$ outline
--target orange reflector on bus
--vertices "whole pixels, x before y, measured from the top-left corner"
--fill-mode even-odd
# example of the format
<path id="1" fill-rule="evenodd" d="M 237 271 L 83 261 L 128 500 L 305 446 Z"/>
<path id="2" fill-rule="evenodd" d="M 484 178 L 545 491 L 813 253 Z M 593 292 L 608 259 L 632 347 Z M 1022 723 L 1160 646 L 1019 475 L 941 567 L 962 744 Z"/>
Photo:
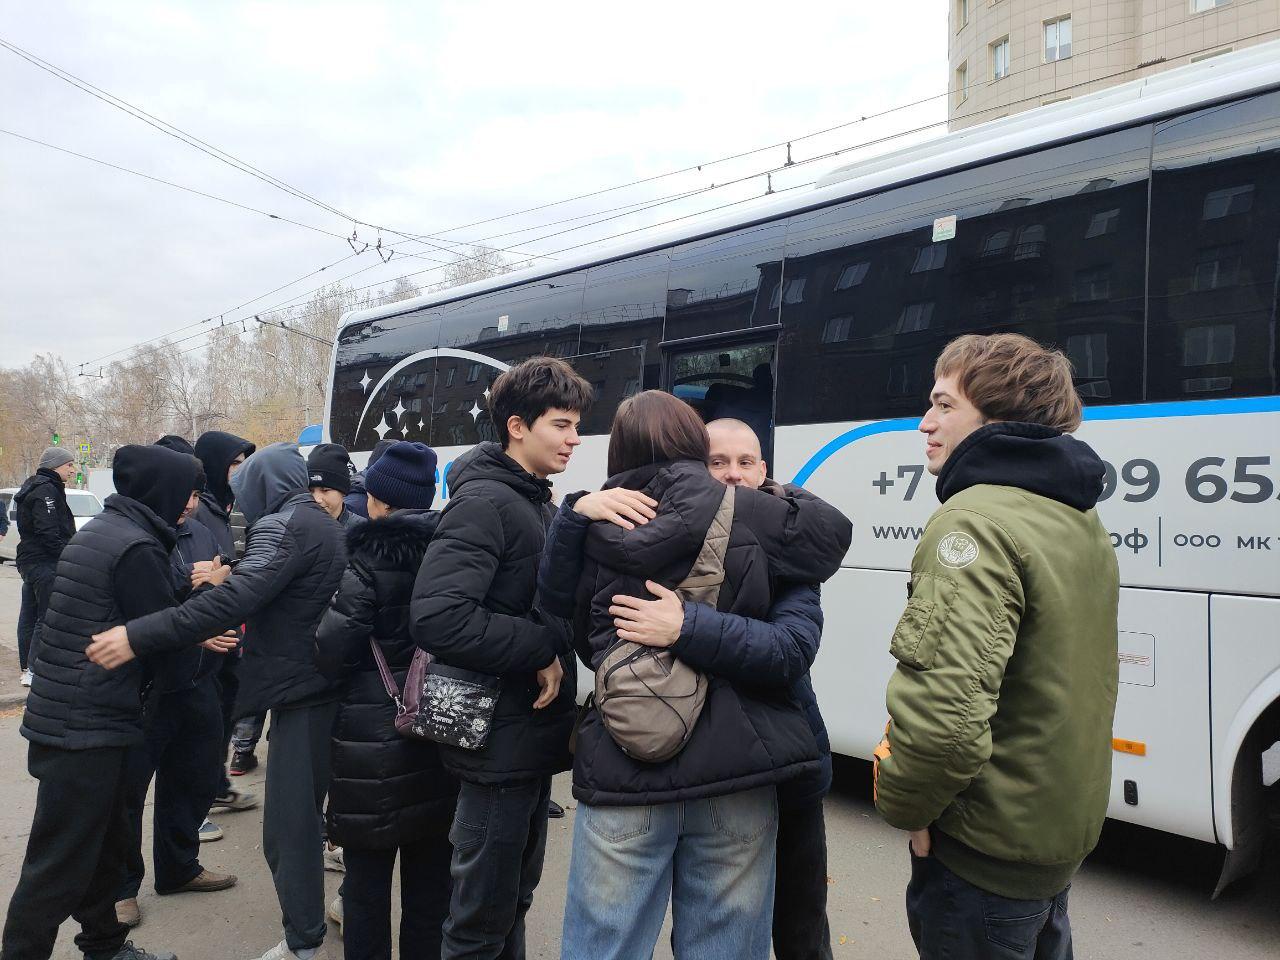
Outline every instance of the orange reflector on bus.
<path id="1" fill-rule="evenodd" d="M 1146 756 L 1146 744 L 1142 742 L 1128 740 L 1117 738 L 1113 738 L 1112 742 L 1113 750 L 1137 756 Z"/>

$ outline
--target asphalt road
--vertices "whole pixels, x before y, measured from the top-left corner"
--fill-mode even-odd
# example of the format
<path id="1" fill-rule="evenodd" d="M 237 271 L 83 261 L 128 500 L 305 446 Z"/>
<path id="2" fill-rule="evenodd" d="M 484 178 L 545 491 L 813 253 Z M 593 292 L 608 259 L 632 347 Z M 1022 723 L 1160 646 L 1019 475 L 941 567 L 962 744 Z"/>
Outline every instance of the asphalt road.
<path id="1" fill-rule="evenodd" d="M 1231 888 L 1217 902 L 1209 901 L 1222 855 L 1214 847 L 1112 822 L 1073 886 L 1071 904 L 1077 956 L 1084 958 L 1157 958 L 1161 960 L 1270 960 L 1280 957 L 1280 848 L 1273 847 L 1264 872 Z M 836 958 L 908 959 L 913 956 L 901 900 L 909 869 L 904 836 L 880 822 L 869 800 L 869 767 L 858 760 L 838 763 L 837 787 L 827 802 L 830 914 Z M 157 897 L 147 884 L 139 900 L 145 919 L 133 936 L 141 946 L 174 950 L 182 960 L 251 960 L 280 939 L 278 908 L 261 850 L 261 817 L 257 810 L 218 817 L 226 838 L 203 848 L 205 866 L 238 874 L 240 885 L 226 892 Z M 25 772 L 25 741 L 18 735 L 21 707 L 0 709 L 0 903 L 7 903 L 21 865 L 35 797 L 35 784 Z M 529 957 L 557 958 L 574 810 L 566 776 L 557 781 L 554 797 L 570 809 L 567 819 L 551 823 L 545 874 L 529 919 Z M 19 598 L 18 580 L 11 565 L 0 566 L 0 669 L 16 675 L 15 628 Z M 63 927 L 55 958 L 77 960 L 70 922 Z M 263 767 L 240 782 L 246 788 L 261 793 Z M 325 952 L 330 958 L 341 956 L 335 931 Z M 338 874 L 326 874 L 330 894 L 337 892 Z M 670 959 L 670 947 L 662 941 L 654 956 Z"/>

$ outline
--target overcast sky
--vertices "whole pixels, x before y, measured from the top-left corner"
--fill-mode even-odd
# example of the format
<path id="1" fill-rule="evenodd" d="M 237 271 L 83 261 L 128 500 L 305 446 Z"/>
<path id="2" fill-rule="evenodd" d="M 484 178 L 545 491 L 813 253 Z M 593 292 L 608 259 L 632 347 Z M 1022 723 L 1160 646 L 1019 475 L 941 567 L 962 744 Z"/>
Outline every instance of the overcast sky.
<path id="1" fill-rule="evenodd" d="M 794 144 L 793 159 L 801 160 L 946 119 L 945 0 L 897 0 L 893 3 L 650 2 L 646 5 L 489 3 L 70 3 L 0 0 L 1 38 L 362 220 L 462 243 L 521 229 L 490 243 L 543 253 L 760 194 L 762 178 L 541 241 L 542 235 L 600 218 L 548 227 L 549 222 L 657 199 L 764 170 L 786 159 L 780 149 L 514 218 L 463 229 L 459 226 L 783 141 L 928 97 L 928 103 Z M 390 285 L 399 274 L 430 269 L 431 261 L 397 258 L 383 266 L 371 251 L 233 313 L 230 308 L 352 253 L 345 241 L 251 213 L 0 134 L 0 203 L 4 240 L 0 263 L 0 364 L 19 367 L 41 352 L 60 353 L 72 366 L 213 315 L 244 317 L 374 263 L 347 283 Z M 0 49 L 0 127 L 344 236 L 351 223 L 232 169 Z M 775 178 L 775 187 L 807 183 L 854 154 L 795 167 Z M 385 235 L 405 252 L 438 257 L 428 246 Z"/>

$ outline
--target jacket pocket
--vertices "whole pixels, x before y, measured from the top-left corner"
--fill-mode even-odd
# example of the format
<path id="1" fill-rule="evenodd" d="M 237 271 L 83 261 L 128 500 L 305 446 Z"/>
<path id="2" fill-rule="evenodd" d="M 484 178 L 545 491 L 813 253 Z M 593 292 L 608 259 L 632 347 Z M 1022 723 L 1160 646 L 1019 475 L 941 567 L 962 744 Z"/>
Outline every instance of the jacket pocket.
<path id="1" fill-rule="evenodd" d="M 890 651 L 897 660 L 907 666 L 919 670 L 927 670 L 932 667 L 939 638 L 954 600 L 957 588 L 955 582 L 947 578 L 924 573 L 913 576 L 911 596 L 892 637 Z"/>

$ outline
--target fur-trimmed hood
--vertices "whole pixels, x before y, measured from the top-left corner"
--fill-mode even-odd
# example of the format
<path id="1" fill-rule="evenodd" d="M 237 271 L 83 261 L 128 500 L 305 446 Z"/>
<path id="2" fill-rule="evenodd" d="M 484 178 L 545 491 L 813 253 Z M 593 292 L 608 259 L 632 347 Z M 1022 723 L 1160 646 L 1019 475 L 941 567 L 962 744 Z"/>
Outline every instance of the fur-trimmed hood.
<path id="1" fill-rule="evenodd" d="M 358 524 L 349 530 L 346 537 L 349 558 L 377 566 L 402 568 L 419 564 L 439 523 L 440 512 L 431 510 L 401 510 L 383 519 Z"/>

